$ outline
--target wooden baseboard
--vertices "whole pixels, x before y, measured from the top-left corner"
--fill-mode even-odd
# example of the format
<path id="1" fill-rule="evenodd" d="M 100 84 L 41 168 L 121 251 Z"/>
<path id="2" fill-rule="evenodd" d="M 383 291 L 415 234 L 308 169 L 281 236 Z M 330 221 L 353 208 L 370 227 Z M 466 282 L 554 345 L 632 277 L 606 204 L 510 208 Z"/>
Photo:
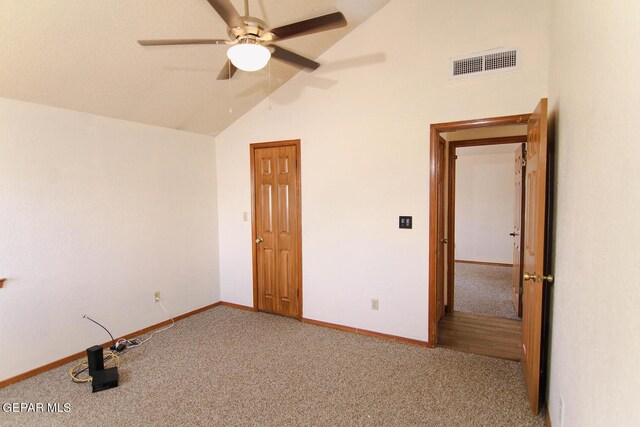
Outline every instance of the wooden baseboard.
<path id="1" fill-rule="evenodd" d="M 219 305 L 241 310 L 256 312 L 257 310 L 252 307 L 238 304 L 221 301 Z"/>
<path id="2" fill-rule="evenodd" d="M 301 322 L 339 330 L 347 332 L 360 334 L 393 341 L 398 342 L 425 347 L 433 348 L 436 346 L 428 342 L 391 335 L 340 325 L 321 321 L 305 318 L 300 318 Z M 218 303 L 222 306 L 225 306 L 236 309 L 256 312 L 257 310 L 251 307 L 227 302 L 222 302 Z"/>
<path id="3" fill-rule="evenodd" d="M 302 318 L 302 322 L 318 326 L 326 327 L 346 332 L 354 333 L 384 339 L 407 344 L 431 348 L 435 347 L 433 344 L 428 342 L 386 334 L 376 332 L 357 328 L 310 319 L 306 318 Z"/>
<path id="4" fill-rule="evenodd" d="M 19 382 L 44 372 L 57 368 L 86 355 L 86 351 L 82 351 L 71 355 L 34 369 L 2 381 L 0 381 L 0 388 Z M 143 335 L 151 331 L 167 325 L 171 323 L 171 321 L 167 320 L 137 331 L 133 332 L 120 338 L 128 339 Z M 218 302 L 186 313 L 185 313 L 174 318 L 175 322 L 202 312 L 223 304 L 222 302 Z M 111 341 L 101 344 L 102 347 L 107 348 L 112 345 Z"/>
<path id="5" fill-rule="evenodd" d="M 497 266 L 504 267 L 513 267 L 513 264 L 503 263 L 484 262 L 480 261 L 459 260 L 456 259 L 455 262 L 458 263 L 474 264 L 479 265 Z"/>

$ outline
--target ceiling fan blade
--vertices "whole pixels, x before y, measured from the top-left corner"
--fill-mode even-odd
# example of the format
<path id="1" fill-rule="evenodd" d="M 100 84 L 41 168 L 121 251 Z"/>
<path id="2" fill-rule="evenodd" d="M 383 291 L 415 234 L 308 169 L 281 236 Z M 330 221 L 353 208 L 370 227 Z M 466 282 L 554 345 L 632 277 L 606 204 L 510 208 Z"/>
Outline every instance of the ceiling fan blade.
<path id="1" fill-rule="evenodd" d="M 235 8 L 229 0 L 207 0 L 226 23 L 230 28 L 237 27 L 241 27 L 245 25 L 243 20 Z"/>
<path id="2" fill-rule="evenodd" d="M 233 76 L 237 70 L 237 66 L 236 68 L 230 61 L 227 61 L 217 77 L 217 80 L 227 80 L 233 77 Z"/>
<path id="3" fill-rule="evenodd" d="M 175 45 L 191 45 L 214 44 L 227 44 L 229 40 L 217 39 L 166 39 L 164 40 L 138 40 L 138 43 L 143 46 L 152 46 Z"/>
<path id="4" fill-rule="evenodd" d="M 280 47 L 275 45 L 271 45 L 268 47 L 272 52 L 271 57 L 288 63 L 295 66 L 310 69 L 311 71 L 317 69 L 320 65 L 319 63 L 304 57 Z"/>
<path id="5" fill-rule="evenodd" d="M 329 14 L 298 22 L 272 29 L 269 31 L 272 33 L 280 40 L 306 35 L 342 27 L 347 25 L 346 17 L 340 12 L 336 12 Z"/>

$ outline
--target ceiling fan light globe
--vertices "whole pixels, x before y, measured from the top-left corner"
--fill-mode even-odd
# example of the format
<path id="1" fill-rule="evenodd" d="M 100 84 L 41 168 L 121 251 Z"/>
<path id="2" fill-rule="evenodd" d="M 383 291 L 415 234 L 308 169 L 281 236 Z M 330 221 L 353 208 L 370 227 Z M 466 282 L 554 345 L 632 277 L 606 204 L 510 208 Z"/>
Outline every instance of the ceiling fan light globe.
<path id="1" fill-rule="evenodd" d="M 265 67 L 271 56 L 271 52 L 264 46 L 256 44 L 237 44 L 228 49 L 227 56 L 234 66 L 241 70 L 251 72 L 259 70 Z"/>

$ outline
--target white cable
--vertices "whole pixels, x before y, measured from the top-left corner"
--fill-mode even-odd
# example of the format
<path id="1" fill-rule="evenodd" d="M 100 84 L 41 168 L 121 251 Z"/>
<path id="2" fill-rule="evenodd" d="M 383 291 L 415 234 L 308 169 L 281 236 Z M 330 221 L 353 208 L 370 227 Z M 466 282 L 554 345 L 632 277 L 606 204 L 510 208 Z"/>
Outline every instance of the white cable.
<path id="1" fill-rule="evenodd" d="M 162 308 L 169 317 L 172 323 L 168 326 L 164 328 L 154 331 L 147 339 L 141 340 L 138 338 L 132 340 L 124 339 L 120 339 L 116 341 L 116 348 L 118 344 L 123 342 L 127 344 L 128 348 L 132 348 L 140 346 L 148 341 L 156 334 L 170 329 L 175 325 L 175 321 L 161 301 L 158 302 Z"/>

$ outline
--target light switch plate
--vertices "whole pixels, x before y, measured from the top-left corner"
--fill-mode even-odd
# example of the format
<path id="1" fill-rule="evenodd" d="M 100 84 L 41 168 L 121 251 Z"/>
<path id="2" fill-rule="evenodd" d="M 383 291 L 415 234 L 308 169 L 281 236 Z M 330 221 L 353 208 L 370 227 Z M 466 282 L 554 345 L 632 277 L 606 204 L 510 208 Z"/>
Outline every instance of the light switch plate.
<path id="1" fill-rule="evenodd" d="M 399 228 L 402 229 L 412 229 L 412 216 L 399 216 Z"/>

